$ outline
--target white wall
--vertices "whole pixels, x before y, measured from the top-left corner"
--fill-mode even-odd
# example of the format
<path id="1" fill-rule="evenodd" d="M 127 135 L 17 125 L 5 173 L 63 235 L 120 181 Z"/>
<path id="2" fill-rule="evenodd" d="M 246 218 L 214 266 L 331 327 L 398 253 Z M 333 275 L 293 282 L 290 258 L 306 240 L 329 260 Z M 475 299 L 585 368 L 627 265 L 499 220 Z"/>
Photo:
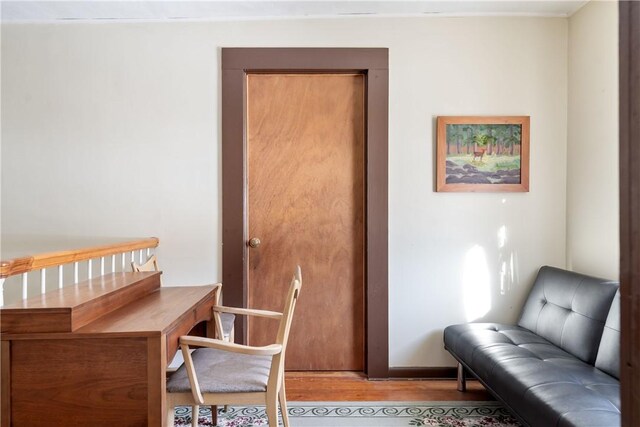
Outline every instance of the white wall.
<path id="1" fill-rule="evenodd" d="M 591 1 L 569 19 L 569 64 L 567 210 L 567 265 L 574 270 L 606 278 L 617 279 L 619 275 L 619 239 L 618 124 L 618 3 L 609 1 Z"/>
<path id="2" fill-rule="evenodd" d="M 221 279 L 220 156 L 220 46 L 388 47 L 390 54 L 390 225 L 390 366 L 453 366 L 453 361 L 442 348 L 442 329 L 449 324 L 471 320 L 514 321 L 539 265 L 565 266 L 565 228 L 567 100 L 567 19 L 543 18 L 350 18 L 219 23 L 10 25 L 2 26 L 2 232 L 41 234 L 61 233 L 116 236 L 158 236 L 161 241 L 160 257 L 167 285 L 213 282 Z M 450 194 L 434 192 L 434 118 L 439 115 L 473 115 L 531 115 L 531 192 L 519 194 Z"/>

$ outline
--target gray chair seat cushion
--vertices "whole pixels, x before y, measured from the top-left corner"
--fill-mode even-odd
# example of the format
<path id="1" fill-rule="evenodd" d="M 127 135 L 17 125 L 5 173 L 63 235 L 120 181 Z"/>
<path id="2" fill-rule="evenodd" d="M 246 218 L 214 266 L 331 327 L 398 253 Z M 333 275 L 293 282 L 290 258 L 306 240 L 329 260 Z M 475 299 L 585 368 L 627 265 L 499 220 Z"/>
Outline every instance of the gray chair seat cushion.
<path id="1" fill-rule="evenodd" d="M 234 326 L 235 319 L 235 315 L 231 313 L 220 313 L 221 324 L 224 335 L 227 336 L 229 335 Z"/>
<path id="2" fill-rule="evenodd" d="M 445 347 L 458 357 L 516 412 L 533 426 L 615 426 L 620 424 L 620 389 L 618 380 L 586 363 L 530 331 L 519 326 L 496 324 L 466 324 L 446 327 L 444 334 Z M 586 415 L 585 411 L 589 411 L 592 415 Z"/>
<path id="3" fill-rule="evenodd" d="M 208 348 L 198 348 L 192 353 L 192 357 L 201 391 L 205 393 L 264 392 L 266 389 L 272 360 L 272 356 L 258 356 L 241 354 Z M 167 391 L 172 393 L 191 392 L 191 387 L 184 363 L 169 379 L 167 383 Z"/>

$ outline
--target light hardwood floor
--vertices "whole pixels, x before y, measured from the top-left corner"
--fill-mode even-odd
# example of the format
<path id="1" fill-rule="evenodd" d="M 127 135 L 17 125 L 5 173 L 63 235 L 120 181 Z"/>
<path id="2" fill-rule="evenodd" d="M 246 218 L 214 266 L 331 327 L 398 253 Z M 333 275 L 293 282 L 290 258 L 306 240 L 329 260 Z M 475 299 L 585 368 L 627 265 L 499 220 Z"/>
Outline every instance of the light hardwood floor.
<path id="1" fill-rule="evenodd" d="M 395 380 L 369 381 L 362 373 L 354 372 L 286 372 L 286 392 L 288 401 L 466 401 L 494 400 L 479 382 L 471 380 L 467 381 L 467 391 L 463 393 L 456 390 L 456 383 L 455 379 L 447 380 Z"/>

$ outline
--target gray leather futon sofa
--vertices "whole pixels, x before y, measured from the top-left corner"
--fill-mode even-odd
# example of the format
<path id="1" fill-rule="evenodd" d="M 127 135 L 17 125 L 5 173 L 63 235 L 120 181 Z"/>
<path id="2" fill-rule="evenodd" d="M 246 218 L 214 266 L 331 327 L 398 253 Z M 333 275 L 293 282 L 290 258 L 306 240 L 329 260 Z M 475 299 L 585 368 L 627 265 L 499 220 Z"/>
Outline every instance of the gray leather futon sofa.
<path id="1" fill-rule="evenodd" d="M 497 398 L 503 402 L 525 426 L 539 427 L 584 427 L 588 426 L 615 427 L 620 425 L 619 345 L 620 329 L 618 283 L 551 267 L 542 267 L 539 272 L 516 325 L 489 323 L 475 323 L 450 326 L 444 330 L 444 346 L 458 361 L 459 389 L 464 390 L 465 373 L 471 373 Z"/>

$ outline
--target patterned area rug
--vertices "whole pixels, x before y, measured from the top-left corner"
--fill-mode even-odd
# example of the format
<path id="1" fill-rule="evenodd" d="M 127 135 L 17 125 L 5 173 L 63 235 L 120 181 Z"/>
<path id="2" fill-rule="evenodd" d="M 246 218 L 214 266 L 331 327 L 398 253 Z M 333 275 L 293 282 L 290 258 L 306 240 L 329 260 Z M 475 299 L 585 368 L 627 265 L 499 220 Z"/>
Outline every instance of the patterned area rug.
<path id="1" fill-rule="evenodd" d="M 440 427 L 521 427 L 516 419 L 498 402 L 485 401 L 487 402 L 290 402 L 288 409 L 291 427 L 365 427 L 421 426 Z M 218 427 L 239 427 L 268 426 L 264 407 L 230 407 L 228 412 L 219 412 Z M 191 407 L 177 407 L 176 412 L 175 427 L 191 426 Z M 212 427 L 210 408 L 202 407 L 199 414 L 199 427 Z"/>

